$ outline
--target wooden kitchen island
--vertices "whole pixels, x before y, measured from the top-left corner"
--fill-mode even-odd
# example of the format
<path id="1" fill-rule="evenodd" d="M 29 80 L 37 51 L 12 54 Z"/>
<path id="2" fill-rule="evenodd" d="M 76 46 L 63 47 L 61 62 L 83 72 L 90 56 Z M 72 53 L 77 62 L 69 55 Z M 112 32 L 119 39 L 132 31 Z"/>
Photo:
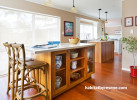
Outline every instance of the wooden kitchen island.
<path id="1" fill-rule="evenodd" d="M 93 41 L 89 42 L 89 43 L 93 44 L 91 43 L 96 44 L 95 51 L 96 51 L 95 54 L 95 62 L 102 63 L 108 61 L 112 59 L 114 59 L 114 41 Z"/>
<path id="2" fill-rule="evenodd" d="M 33 55 L 31 56 L 40 61 L 47 62 L 48 64 L 47 73 L 48 71 L 48 80 L 47 78 L 48 83 L 47 86 L 48 90 L 49 100 L 51 100 L 55 97 L 69 89 L 73 87 L 82 82 L 88 78 L 92 77 L 91 76 L 95 71 L 95 44 L 80 43 L 80 44 L 75 45 L 67 43 L 62 43 L 64 44 L 60 44 L 58 47 L 47 49 L 34 49 L 32 48 L 28 49 Z M 56 69 L 56 56 L 62 56 L 62 65 L 60 69 Z M 45 76 L 43 72 L 41 71 L 39 71 L 39 82 L 44 85 L 45 81 Z M 56 76 L 60 76 L 62 79 L 62 80 L 61 84 L 59 88 L 56 88 Z M 72 80 L 70 76 L 73 73 L 79 73 L 80 75 L 80 77 L 76 80 Z M 77 58 L 71 59 L 70 54 L 72 52 L 78 52 L 78 56 Z M 77 69 L 71 69 L 72 63 L 73 61 L 77 61 Z M 36 76 L 35 78 L 37 79 Z"/>

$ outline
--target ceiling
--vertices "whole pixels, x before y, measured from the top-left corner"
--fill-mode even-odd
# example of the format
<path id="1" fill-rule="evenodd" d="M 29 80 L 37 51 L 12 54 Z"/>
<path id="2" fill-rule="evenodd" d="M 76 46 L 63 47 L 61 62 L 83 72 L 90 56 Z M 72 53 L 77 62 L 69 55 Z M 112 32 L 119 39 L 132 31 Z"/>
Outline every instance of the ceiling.
<path id="1" fill-rule="evenodd" d="M 122 0 L 75 0 L 75 5 L 77 9 L 79 14 L 85 15 L 91 17 L 98 18 L 98 9 L 100 8 L 102 9 L 101 14 L 101 18 L 103 19 L 107 18 L 106 17 L 105 11 L 108 11 L 108 19 L 120 19 L 122 16 Z M 52 0 L 54 6 L 53 7 L 58 9 L 67 10 L 65 11 L 70 11 L 70 10 L 72 6 L 73 0 Z M 27 0 L 25 1 L 30 1 L 36 3 L 44 5 L 44 2 L 45 4 L 46 0 Z"/>

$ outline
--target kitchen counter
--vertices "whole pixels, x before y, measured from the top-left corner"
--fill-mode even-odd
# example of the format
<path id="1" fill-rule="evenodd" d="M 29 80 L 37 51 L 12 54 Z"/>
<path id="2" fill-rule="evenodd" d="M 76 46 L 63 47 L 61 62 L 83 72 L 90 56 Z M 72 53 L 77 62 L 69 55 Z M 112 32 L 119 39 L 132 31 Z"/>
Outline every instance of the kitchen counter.
<path id="1" fill-rule="evenodd" d="M 81 43 L 85 43 L 96 42 L 106 42 L 115 41 L 113 40 L 101 41 L 99 40 L 80 40 Z"/>
<path id="2" fill-rule="evenodd" d="M 95 46 L 95 44 L 85 43 L 72 44 L 68 43 L 62 43 L 58 46 L 53 48 L 49 48 L 47 49 L 46 47 L 46 50 L 43 46 L 43 48 L 36 48 L 26 47 L 26 50 L 32 53 L 36 54 L 48 52 L 52 52 L 64 50 L 73 49 L 80 48 L 84 47 Z"/>
<path id="3" fill-rule="evenodd" d="M 51 100 L 62 93 L 79 84 L 89 78 L 91 78 L 91 75 L 95 73 L 95 44 L 81 43 L 74 45 L 67 43 L 62 43 L 57 47 L 46 49 L 44 47 L 40 48 L 27 48 L 29 47 L 25 48 L 32 53 L 32 57 L 35 59 L 48 63 L 47 69 L 47 79 L 48 85 L 47 83 L 48 93 L 48 100 Z M 37 75 L 36 77 L 35 75 L 39 74 L 39 82 L 43 85 L 45 85 L 45 76 L 43 72 L 41 71 L 37 72 L 34 72 L 35 74 L 32 73 L 32 77 L 36 79 L 37 79 Z M 79 75 L 76 80 L 71 77 L 73 73 L 79 74 Z M 79 55 L 75 58 L 72 58 L 72 52 L 75 52 Z M 56 78 L 60 78 L 61 81 L 60 82 L 56 82 Z M 76 63 L 76 68 L 74 69 L 73 70 L 74 62 Z M 61 67 L 58 67 L 59 66 Z"/>
<path id="4" fill-rule="evenodd" d="M 92 41 L 89 43 L 93 44 L 91 43 L 96 44 L 95 51 L 96 51 L 95 54 L 95 62 L 102 63 L 108 61 L 112 59 L 114 59 L 114 41 L 113 40 L 110 40 L 106 41 Z"/>
<path id="5" fill-rule="evenodd" d="M 102 41 L 96 40 L 94 41 L 89 41 L 92 42 L 113 42 L 113 40 Z"/>

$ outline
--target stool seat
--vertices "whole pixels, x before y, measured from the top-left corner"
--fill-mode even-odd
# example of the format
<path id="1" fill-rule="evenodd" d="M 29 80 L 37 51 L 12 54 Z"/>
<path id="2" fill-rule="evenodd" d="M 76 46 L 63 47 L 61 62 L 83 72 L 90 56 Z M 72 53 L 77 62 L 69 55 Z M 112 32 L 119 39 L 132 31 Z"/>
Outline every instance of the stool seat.
<path id="1" fill-rule="evenodd" d="M 25 67 L 26 69 L 30 69 L 39 68 L 47 65 L 48 64 L 40 61 L 34 60 L 35 61 L 30 61 L 25 63 Z"/>
<path id="2" fill-rule="evenodd" d="M 25 60 L 26 62 L 31 61 L 33 61 L 33 59 L 28 57 L 26 57 Z M 24 58 L 20 58 L 18 59 L 22 61 L 23 59 Z"/>

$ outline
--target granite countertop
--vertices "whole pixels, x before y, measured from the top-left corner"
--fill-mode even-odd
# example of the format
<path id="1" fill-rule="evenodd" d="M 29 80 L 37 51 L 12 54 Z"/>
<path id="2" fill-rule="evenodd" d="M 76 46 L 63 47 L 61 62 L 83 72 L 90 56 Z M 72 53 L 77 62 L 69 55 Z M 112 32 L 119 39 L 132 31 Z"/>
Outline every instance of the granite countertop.
<path id="1" fill-rule="evenodd" d="M 85 43 L 72 44 L 68 43 L 62 43 L 58 46 L 53 48 L 38 48 L 26 47 L 26 51 L 36 54 L 48 52 L 53 52 L 57 51 L 66 50 L 73 49 L 86 47 L 95 46 L 95 44 Z"/>

